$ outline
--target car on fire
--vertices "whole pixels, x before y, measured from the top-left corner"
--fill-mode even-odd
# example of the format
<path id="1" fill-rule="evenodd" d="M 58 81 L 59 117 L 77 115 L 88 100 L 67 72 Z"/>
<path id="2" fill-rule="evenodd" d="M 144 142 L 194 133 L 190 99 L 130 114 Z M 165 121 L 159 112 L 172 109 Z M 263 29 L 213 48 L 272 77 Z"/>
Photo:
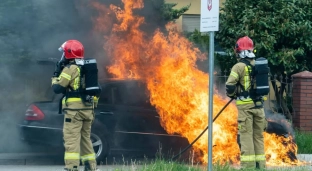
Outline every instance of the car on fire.
<path id="1" fill-rule="evenodd" d="M 91 138 L 96 155 L 98 161 L 103 161 L 109 154 L 130 154 L 151 156 L 155 156 L 161 144 L 163 152 L 169 151 L 176 154 L 189 144 L 186 138 L 176 135 L 171 135 L 167 134 L 160 124 L 159 116 L 154 108 L 150 103 L 143 83 L 138 80 L 130 80 L 108 79 L 106 80 L 101 80 L 102 92 L 100 97 L 98 106 L 95 110 L 95 120 L 92 127 L 91 134 Z M 25 142 L 33 144 L 42 144 L 54 147 L 63 147 L 63 136 L 62 132 L 64 115 L 58 113 L 59 96 L 50 101 L 34 102 L 30 104 L 25 112 L 24 120 L 18 125 L 23 139 Z"/>

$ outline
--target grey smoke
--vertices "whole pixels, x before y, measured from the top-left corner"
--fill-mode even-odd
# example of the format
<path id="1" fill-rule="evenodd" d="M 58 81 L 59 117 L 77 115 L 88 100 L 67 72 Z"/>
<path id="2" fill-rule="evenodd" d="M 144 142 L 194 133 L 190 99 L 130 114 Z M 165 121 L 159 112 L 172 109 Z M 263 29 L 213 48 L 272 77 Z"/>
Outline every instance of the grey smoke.
<path id="1" fill-rule="evenodd" d="M 285 130 L 288 134 L 289 135 L 291 135 L 295 140 L 295 135 L 294 130 L 291 124 L 291 123 L 288 122 L 285 116 L 279 113 L 274 113 L 270 110 L 265 110 L 266 118 L 267 120 L 275 123 L 279 125 L 281 129 Z"/>
<path id="2" fill-rule="evenodd" d="M 0 30 L 0 74 L 1 72 L 0 86 L 0 153 L 7 152 L 24 152 L 29 151 L 28 145 L 21 142 L 17 124 L 23 120 L 27 105 L 34 101 L 45 100 L 50 100 L 52 96 L 50 92 L 51 78 L 54 68 L 54 64 L 50 65 L 44 65 L 37 63 L 37 59 L 45 59 L 54 58 L 59 59 L 61 55 L 57 49 L 62 43 L 68 39 L 78 39 L 85 45 L 86 51 L 86 56 L 94 57 L 95 52 L 90 35 L 92 27 L 92 22 L 89 17 L 80 13 L 76 5 L 78 1 L 72 0 L 55 0 L 51 1 L 41 0 L 31 0 L 27 1 L 13 0 L 2 0 L 0 8 L 0 21 L 1 25 Z"/>

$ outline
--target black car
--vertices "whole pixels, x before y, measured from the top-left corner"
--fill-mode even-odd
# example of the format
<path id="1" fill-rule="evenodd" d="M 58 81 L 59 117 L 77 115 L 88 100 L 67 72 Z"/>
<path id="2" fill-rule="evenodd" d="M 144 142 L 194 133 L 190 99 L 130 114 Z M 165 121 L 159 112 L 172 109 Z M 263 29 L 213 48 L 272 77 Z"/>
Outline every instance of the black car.
<path id="1" fill-rule="evenodd" d="M 173 154 L 177 154 L 182 149 L 188 145 L 187 139 L 177 135 L 168 135 L 165 130 L 161 127 L 158 115 L 154 107 L 150 104 L 145 86 L 138 80 L 126 80 L 110 79 L 106 80 L 101 80 L 102 91 L 98 106 L 95 110 L 95 120 L 92 127 L 91 137 L 98 162 L 102 160 L 111 154 L 130 154 L 151 156 L 155 156 L 161 145 L 163 153 L 169 152 Z M 63 147 L 63 138 L 62 131 L 64 116 L 58 113 L 58 107 L 60 96 L 51 101 L 41 102 L 35 102 L 30 104 L 25 114 L 25 119 L 19 125 L 23 140 L 29 143 L 36 143 L 45 144 L 54 147 Z"/>

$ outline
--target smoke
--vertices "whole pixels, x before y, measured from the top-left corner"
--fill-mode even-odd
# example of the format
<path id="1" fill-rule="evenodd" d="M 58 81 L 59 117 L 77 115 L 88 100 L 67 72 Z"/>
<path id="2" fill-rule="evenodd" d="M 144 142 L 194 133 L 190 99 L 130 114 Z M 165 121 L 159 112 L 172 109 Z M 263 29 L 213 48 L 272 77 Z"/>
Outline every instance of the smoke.
<path id="1" fill-rule="evenodd" d="M 271 123 L 268 124 L 267 132 L 270 133 L 274 133 L 286 136 L 286 137 L 290 135 L 295 139 L 294 129 L 293 128 L 291 124 L 291 123 L 288 122 L 284 115 L 277 113 L 273 113 L 272 111 L 268 110 L 265 111 L 266 117 L 267 121 Z"/>
<path id="2" fill-rule="evenodd" d="M 0 10 L 0 20 L 1 24 L 0 33 L 0 50 L 1 54 L 0 61 L 0 70 L 1 74 L 0 87 L 0 145 L 0 152 L 20 152 L 28 151 L 28 146 L 21 142 L 19 132 L 18 125 L 24 118 L 27 105 L 35 101 L 42 101 L 51 100 L 53 96 L 51 88 L 51 79 L 54 69 L 54 63 L 44 65 L 37 62 L 38 59 L 43 60 L 48 60 L 52 58 L 59 59 L 61 56 L 60 52 L 57 50 L 62 43 L 69 39 L 77 39 L 83 43 L 85 47 L 85 56 L 93 58 L 101 52 L 93 41 L 95 36 L 92 33 L 92 21 L 90 17 L 91 11 L 87 11 L 79 10 L 83 1 L 67 0 L 55 0 L 51 1 L 41 0 L 31 0 L 27 1 L 13 0 L 2 0 Z"/>

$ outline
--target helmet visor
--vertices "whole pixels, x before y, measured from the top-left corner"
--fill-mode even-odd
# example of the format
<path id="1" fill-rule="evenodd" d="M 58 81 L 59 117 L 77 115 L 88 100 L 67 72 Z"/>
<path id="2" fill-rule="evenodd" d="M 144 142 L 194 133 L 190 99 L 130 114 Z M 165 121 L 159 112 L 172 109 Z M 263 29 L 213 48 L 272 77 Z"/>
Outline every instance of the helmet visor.
<path id="1" fill-rule="evenodd" d="M 252 51 L 248 50 L 245 50 L 241 51 L 238 55 L 240 56 L 238 57 L 245 58 L 247 57 L 248 58 L 255 58 L 255 55 Z"/>

